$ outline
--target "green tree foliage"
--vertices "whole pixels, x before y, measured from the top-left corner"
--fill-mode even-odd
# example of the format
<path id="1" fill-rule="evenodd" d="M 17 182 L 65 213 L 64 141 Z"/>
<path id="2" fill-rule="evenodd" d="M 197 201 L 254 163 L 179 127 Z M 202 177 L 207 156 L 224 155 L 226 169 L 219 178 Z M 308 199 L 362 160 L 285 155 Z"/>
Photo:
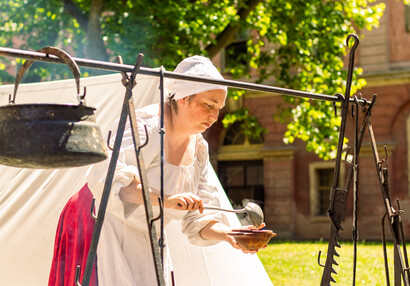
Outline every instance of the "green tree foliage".
<path id="1" fill-rule="evenodd" d="M 248 109 L 244 108 L 240 108 L 235 112 L 226 114 L 223 120 L 223 124 L 226 126 L 229 126 L 239 121 L 246 137 L 252 140 L 258 141 L 262 138 L 262 134 L 267 131 L 265 128 L 261 127 L 258 120 L 255 116 L 250 114 Z"/>
<path id="2" fill-rule="evenodd" d="M 346 54 L 345 40 L 348 34 L 356 30 L 377 28 L 385 4 L 368 0 L 294 0 L 218 0 L 184 0 L 168 1 L 146 0 L 1 0 L 0 5 L 0 46 L 36 50 L 46 46 L 57 46 L 78 57 L 113 61 L 117 55 L 121 55 L 125 63 L 134 64 L 138 52 L 144 53 L 144 66 L 153 67 L 161 65 L 171 70 L 183 57 L 201 53 L 212 58 L 231 43 L 239 33 L 250 31 L 246 49 L 241 55 L 240 60 L 227 71 L 235 78 L 245 79 L 249 74 L 249 69 L 257 69 L 259 73 L 258 82 L 273 82 L 277 86 L 325 94 L 344 93 L 346 74 L 343 64 L 343 58 Z M 286 102 L 277 118 L 286 122 L 288 126 L 284 141 L 291 144 L 297 137 L 306 142 L 307 149 L 326 159 L 334 157 L 339 122 L 331 103 L 286 97 Z M 40 65 L 32 71 L 31 81 L 46 77 L 50 79 L 59 78 L 59 72 Z M 361 70 L 355 69 L 352 93 L 364 86 L 365 82 L 357 78 Z M 236 116 L 243 121 L 243 110 Z M 227 121 L 231 122 L 235 120 L 233 113 Z M 232 92 L 232 96 L 238 96 L 242 92 Z M 4 70 L 4 64 L 0 64 L 0 70 Z M 90 74 L 96 71 L 85 71 Z"/>

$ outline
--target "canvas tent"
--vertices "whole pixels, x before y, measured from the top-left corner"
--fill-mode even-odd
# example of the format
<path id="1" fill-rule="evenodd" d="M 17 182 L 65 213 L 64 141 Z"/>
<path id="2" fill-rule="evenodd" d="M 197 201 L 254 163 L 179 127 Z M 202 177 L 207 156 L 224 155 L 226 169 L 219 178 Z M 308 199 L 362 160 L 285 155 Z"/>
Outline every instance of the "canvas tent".
<path id="1" fill-rule="evenodd" d="M 0 285 L 18 286 L 23 285 L 46 285 L 51 262 L 56 227 L 60 213 L 67 200 L 85 184 L 85 174 L 90 166 L 62 169 L 22 169 L 0 165 Z M 257 256 L 243 253 L 234 249 L 224 242 L 215 246 L 202 248 L 191 245 L 181 233 L 179 222 L 174 222 L 167 229 L 170 250 L 174 262 L 176 285 L 216 286 L 221 285 L 273 285 Z M 105 135 L 108 131 L 108 127 L 119 115 L 125 91 L 119 74 L 80 79 L 81 89 L 87 87 L 86 101 L 88 106 L 97 107 L 97 122 Z M 15 103 L 77 103 L 76 92 L 74 80 L 59 81 L 20 85 Z M 138 75 L 137 80 L 138 84 L 133 90 L 136 107 L 140 107 L 159 100 L 158 77 Z M 13 92 L 14 85 L 0 86 L 0 105 L 8 104 L 9 94 Z M 220 184 L 219 189 L 223 197 L 223 207 L 231 207 Z M 238 227 L 239 223 L 235 215 L 227 215 L 233 225 Z M 214 181 L 220 183 L 212 169 Z"/>

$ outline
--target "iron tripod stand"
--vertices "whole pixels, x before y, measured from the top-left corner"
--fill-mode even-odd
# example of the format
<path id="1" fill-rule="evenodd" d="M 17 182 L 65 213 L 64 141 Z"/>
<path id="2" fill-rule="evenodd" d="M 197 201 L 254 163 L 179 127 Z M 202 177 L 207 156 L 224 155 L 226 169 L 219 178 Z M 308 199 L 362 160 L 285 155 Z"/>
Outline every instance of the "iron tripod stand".
<path id="1" fill-rule="evenodd" d="M 352 285 L 355 285 L 356 277 L 357 244 L 358 234 L 357 224 L 359 167 L 358 160 L 363 138 L 367 129 L 369 136 L 378 178 L 382 194 L 385 211 L 381 221 L 382 225 L 382 238 L 386 281 L 386 285 L 390 286 L 385 230 L 386 218 L 388 221 L 393 242 L 394 256 L 394 286 L 401 286 L 403 281 L 404 286 L 409 286 L 410 277 L 409 274 L 409 265 L 402 222 L 401 216 L 404 212 L 400 207 L 399 201 L 397 201 L 397 211 L 392 206 L 388 181 L 387 158 L 387 147 L 385 146 L 386 157 L 380 161 L 377 146 L 370 117 L 372 109 L 376 103 L 377 95 L 374 94 L 370 105 L 365 104 L 361 106 L 362 108 L 363 120 L 359 131 L 358 119 L 359 115 L 359 109 L 358 98 L 354 96 L 356 109 L 355 116 L 355 125 L 354 148 L 353 160 L 346 178 L 343 196 L 344 203 L 346 202 L 347 194 L 352 182 L 353 182 L 353 225 L 352 229 L 353 245 L 353 280 Z M 337 240 L 333 241 L 329 239 L 329 248 L 332 252 L 331 262 L 326 261 L 326 265 L 320 264 L 320 251 L 318 261 L 319 265 L 330 268 L 329 272 L 323 272 L 321 285 L 330 285 L 330 282 L 336 282 L 330 274 L 337 274 L 332 265 L 338 265 L 333 256 L 339 256 L 334 247 L 341 247 L 337 241 L 341 238 L 337 231 L 342 229 L 340 224 L 338 230 L 332 223 L 331 228 L 331 233 Z M 341 204 L 334 211 L 338 214 L 342 213 L 344 219 L 345 205 Z M 354 113 L 352 108 L 352 115 Z"/>
<path id="2" fill-rule="evenodd" d="M 92 214 L 96 222 L 94 228 L 86 265 L 84 272 L 82 283 L 80 283 L 80 266 L 77 266 L 76 273 L 76 286 L 89 286 L 91 275 L 96 258 L 96 252 L 110 193 L 116 166 L 127 119 L 127 116 L 130 121 L 134 146 L 138 167 L 140 180 L 145 208 L 147 224 L 150 237 L 151 248 L 153 257 L 157 282 L 158 286 L 164 286 L 163 261 L 162 257 L 163 239 L 163 226 L 161 223 L 161 238 L 158 243 L 157 235 L 154 221 L 162 218 L 163 209 L 161 197 L 163 197 L 163 192 L 159 199 L 160 215 L 154 219 L 150 195 L 147 186 L 147 177 L 144 162 L 140 152 L 143 147 L 148 143 L 148 135 L 146 132 L 146 141 L 141 145 L 139 137 L 138 127 L 135 113 L 134 100 L 132 96 L 132 90 L 136 84 L 136 76 L 142 63 L 143 54 L 139 54 L 134 68 L 129 76 L 124 71 L 122 74 L 123 78 L 122 82 L 126 89 L 115 141 L 112 149 L 112 154 L 105 182 L 97 217 Z M 160 81 L 161 96 L 163 99 L 163 75 Z M 91 207 L 91 213 L 93 213 L 94 200 Z M 163 119 L 163 111 L 161 110 L 161 116 Z M 122 60 L 119 59 L 122 65 Z M 159 249 L 161 245 L 161 252 Z"/>
<path id="3" fill-rule="evenodd" d="M 385 208 L 385 213 L 382 218 L 381 225 L 382 223 L 382 238 L 385 268 L 387 286 L 390 286 L 389 272 L 387 254 L 385 232 L 385 227 L 384 227 L 386 219 L 388 220 L 389 226 L 393 241 L 394 255 L 394 286 L 400 286 L 402 281 L 405 286 L 410 286 L 409 265 L 405 241 L 401 216 L 405 212 L 400 209 L 400 204 L 398 199 L 397 202 L 397 210 L 394 209 L 391 200 L 389 185 L 387 163 L 387 159 L 388 155 L 387 146 L 384 146 L 386 155 L 385 159 L 380 160 L 378 153 L 372 125 L 369 118 L 367 118 L 367 123 L 372 150 L 381 191 Z"/>

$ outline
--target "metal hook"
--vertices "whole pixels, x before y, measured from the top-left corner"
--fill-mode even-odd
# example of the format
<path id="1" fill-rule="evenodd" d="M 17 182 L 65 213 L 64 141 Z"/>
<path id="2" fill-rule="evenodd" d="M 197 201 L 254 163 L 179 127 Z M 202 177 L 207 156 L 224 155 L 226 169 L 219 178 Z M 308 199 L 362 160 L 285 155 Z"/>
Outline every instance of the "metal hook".
<path id="1" fill-rule="evenodd" d="M 80 278 L 80 267 L 81 269 L 80 265 L 77 265 L 75 275 L 75 282 L 76 286 L 81 286 L 81 283 L 79 282 Z"/>
<path id="2" fill-rule="evenodd" d="M 95 198 L 93 198 L 92 201 L 90 212 L 91 217 L 96 221 L 97 221 L 97 217 L 98 216 L 94 215 L 94 211 L 95 205 L 94 206 L 95 202 Z"/>
<path id="3" fill-rule="evenodd" d="M 79 103 L 79 105 L 86 105 L 86 99 L 85 101 L 86 91 L 86 87 L 84 87 L 84 92 L 83 94 L 79 94 L 77 95 L 77 99 Z"/>
<path id="4" fill-rule="evenodd" d="M 404 210 L 401 210 L 399 199 L 396 200 L 398 210 L 394 212 L 395 217 L 396 216 L 399 216 L 403 214 L 404 214 Z"/>
<path id="5" fill-rule="evenodd" d="M 377 97 L 377 94 L 375 94 L 372 96 L 372 100 L 370 105 L 369 107 L 370 111 L 374 105 L 375 105 Z"/>
<path id="6" fill-rule="evenodd" d="M 345 159 L 344 160 L 347 164 L 351 165 L 351 161 L 350 163 L 347 158 L 350 152 L 351 147 L 349 146 L 348 145 L 347 150 L 345 154 Z"/>
<path id="7" fill-rule="evenodd" d="M 10 105 L 11 104 L 15 104 L 15 97 L 12 98 L 12 96 L 13 95 L 9 94 L 9 101 L 8 99 Z"/>
<path id="8" fill-rule="evenodd" d="M 387 147 L 388 146 L 384 145 L 385 154 L 385 158 L 381 160 L 377 163 L 379 168 L 381 168 L 383 164 L 387 167 L 387 163 L 388 155 Z"/>
<path id="9" fill-rule="evenodd" d="M 335 96 L 337 96 L 340 101 L 344 101 L 345 98 L 343 94 L 339 93 L 335 94 Z"/>
<path id="10" fill-rule="evenodd" d="M 336 118 L 337 115 L 337 109 L 336 102 L 332 102 L 334 110 L 334 114 Z"/>
<path id="11" fill-rule="evenodd" d="M 357 106 L 358 109 L 359 103 L 359 99 L 357 95 L 356 94 L 353 98 L 356 106 Z M 361 94 L 358 95 L 361 96 Z"/>
<path id="12" fill-rule="evenodd" d="M 367 99 L 365 98 L 360 98 L 363 102 L 361 106 L 362 106 L 362 111 L 365 115 L 366 113 L 366 111 L 367 113 L 369 108 L 368 107 L 369 104 Z"/>
<path id="13" fill-rule="evenodd" d="M 351 86 L 353 77 L 354 65 L 354 59 L 355 51 L 357 48 L 359 44 L 359 40 L 358 36 L 354 34 L 350 34 L 346 40 L 346 44 L 348 48 L 349 46 L 349 42 L 352 37 L 354 39 L 354 43 L 350 50 L 348 64 L 346 85 L 344 103 L 346 105 L 343 105 L 347 113 L 348 103 L 350 96 Z"/>
<path id="14" fill-rule="evenodd" d="M 352 47 L 352 50 L 350 52 L 351 54 L 354 53 L 359 44 L 359 37 L 355 34 L 351 33 L 353 34 L 349 34 L 346 40 L 346 46 L 349 47 L 349 43 L 350 39 L 354 38 L 354 43 Z"/>
<path id="15" fill-rule="evenodd" d="M 164 243 L 164 239 L 162 238 L 160 238 L 158 242 L 159 246 L 162 248 L 163 248 L 167 245 Z"/>
<path id="16" fill-rule="evenodd" d="M 400 210 L 394 210 L 393 208 L 392 215 L 393 216 L 400 216 L 405 213 L 403 212 L 405 211 L 398 209 Z"/>
<path id="17" fill-rule="evenodd" d="M 351 118 L 355 118 L 354 106 L 352 104 L 351 109 Z"/>
<path id="18" fill-rule="evenodd" d="M 151 226 L 153 222 L 161 218 L 163 214 L 163 206 L 162 202 L 161 197 L 158 197 L 158 201 L 160 210 L 160 214 L 155 218 L 152 218 L 151 221 Z"/>
<path id="19" fill-rule="evenodd" d="M 354 111 L 354 107 L 352 104 L 351 113 L 351 117 L 354 118 L 355 118 L 355 115 L 358 116 L 359 104 L 358 98 L 355 94 L 353 97 L 355 103 L 356 109 L 356 115 Z M 360 95 L 361 97 L 361 94 Z"/>
<path id="20" fill-rule="evenodd" d="M 334 101 L 331 103 L 333 104 L 334 112 L 335 116 L 337 116 L 337 109 L 336 102 Z M 344 101 L 344 96 L 342 94 L 338 93 L 334 95 L 337 96 L 340 101 Z"/>
<path id="21" fill-rule="evenodd" d="M 147 127 L 148 126 L 144 125 L 145 135 L 146 135 L 145 142 L 137 148 L 138 155 L 140 153 L 140 149 L 144 147 L 148 144 L 149 140 L 148 134 Z"/>
<path id="22" fill-rule="evenodd" d="M 321 250 L 319 250 L 317 262 L 318 262 L 319 266 L 324 267 L 326 266 L 322 264 L 321 264 L 320 260 L 321 256 Z"/>
<path id="23" fill-rule="evenodd" d="M 398 209 L 401 210 L 400 203 L 399 199 L 396 200 L 396 201 Z M 403 211 L 402 211 L 403 213 L 405 212 Z"/>
<path id="24" fill-rule="evenodd" d="M 110 129 L 108 132 L 107 143 L 107 147 L 111 150 L 112 150 L 113 152 L 114 148 L 110 146 L 110 141 L 112 132 Z"/>
<path id="25" fill-rule="evenodd" d="M 386 162 L 388 158 L 388 152 L 387 147 L 388 146 L 384 145 L 385 155 L 385 159 L 383 159 L 383 162 Z"/>

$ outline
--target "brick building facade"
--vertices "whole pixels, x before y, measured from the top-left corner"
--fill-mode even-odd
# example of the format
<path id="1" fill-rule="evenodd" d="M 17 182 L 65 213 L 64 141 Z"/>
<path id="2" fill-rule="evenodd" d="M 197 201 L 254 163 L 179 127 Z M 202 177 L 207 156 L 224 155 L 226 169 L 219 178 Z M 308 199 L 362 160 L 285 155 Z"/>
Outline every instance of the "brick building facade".
<path id="1" fill-rule="evenodd" d="M 262 126 L 268 130 L 261 144 L 251 144 L 245 141 L 238 145 L 225 146 L 222 142 L 227 133 L 219 123 L 206 136 L 209 140 L 212 161 L 218 171 L 221 180 L 229 195 L 237 199 L 247 196 L 256 199 L 262 195 L 267 227 L 272 228 L 278 233 L 280 238 L 305 239 L 328 238 L 330 224 L 325 212 L 329 204 L 328 197 L 334 165 L 334 161 L 323 161 L 314 154 L 306 151 L 304 143 L 299 141 L 291 145 L 284 144 L 282 139 L 287 126 L 274 120 L 273 115 L 282 100 L 280 96 L 258 93 L 247 93 L 240 104 L 250 110 L 253 115 L 257 116 Z M 379 95 L 371 117 L 381 159 L 385 157 L 383 145 L 387 146 L 389 151 L 388 164 L 391 195 L 396 207 L 396 199 L 400 199 L 401 208 L 405 211 L 403 218 L 406 236 L 410 238 L 410 166 L 410 50 L 409 11 L 401 1 L 386 0 L 386 10 L 378 29 L 362 32 L 359 48 L 356 53 L 356 65 L 363 68 L 367 85 L 361 92 L 365 98 L 370 99 L 374 93 Z M 360 154 L 359 163 L 360 170 L 359 187 L 359 239 L 381 240 L 381 219 L 384 213 L 384 207 L 369 138 L 366 133 Z M 346 219 L 343 225 L 342 238 L 351 239 L 352 213 L 352 191 L 349 194 Z M 349 165 L 342 163 L 342 176 L 340 185 L 344 186 L 344 178 Z M 352 134 L 353 119 L 348 118 L 347 134 Z M 349 135 L 352 148 L 353 137 Z"/>

